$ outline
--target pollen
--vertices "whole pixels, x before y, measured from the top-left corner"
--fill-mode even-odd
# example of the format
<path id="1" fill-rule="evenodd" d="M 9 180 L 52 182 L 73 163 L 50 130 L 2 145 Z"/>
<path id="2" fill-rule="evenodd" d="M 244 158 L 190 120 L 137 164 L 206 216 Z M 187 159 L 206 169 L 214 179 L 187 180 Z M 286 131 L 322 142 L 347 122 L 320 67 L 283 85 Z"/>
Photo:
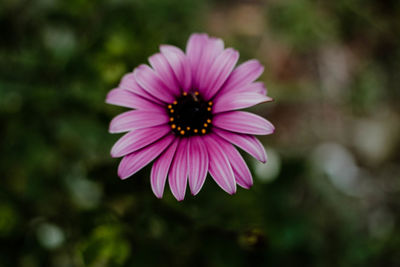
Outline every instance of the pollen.
<path id="1" fill-rule="evenodd" d="M 177 96 L 174 101 L 165 105 L 165 109 L 168 115 L 168 123 L 171 128 L 171 132 L 180 137 L 187 137 L 206 134 L 210 132 L 212 128 L 212 124 L 211 124 L 213 116 L 212 111 L 212 102 L 204 99 L 200 91 L 191 90 L 188 92 L 182 92 L 180 96 Z"/>

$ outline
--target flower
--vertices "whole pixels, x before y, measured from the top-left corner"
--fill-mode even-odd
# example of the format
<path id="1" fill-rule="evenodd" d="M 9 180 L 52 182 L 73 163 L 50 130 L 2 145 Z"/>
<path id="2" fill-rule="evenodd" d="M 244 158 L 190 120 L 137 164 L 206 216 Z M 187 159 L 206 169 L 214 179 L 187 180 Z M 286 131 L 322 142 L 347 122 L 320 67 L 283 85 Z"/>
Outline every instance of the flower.
<path id="1" fill-rule="evenodd" d="M 231 48 L 225 48 L 222 39 L 210 37 L 206 34 L 192 34 L 187 44 L 186 53 L 172 45 L 160 45 L 160 52 L 149 57 L 150 66 L 142 64 L 123 77 L 118 87 L 110 91 L 106 99 L 107 103 L 134 109 L 118 115 L 111 121 L 109 131 L 113 133 L 128 132 L 116 142 L 111 151 L 112 157 L 123 157 L 119 165 L 118 174 L 121 179 L 126 179 L 154 160 L 150 175 L 152 190 L 158 198 L 162 197 L 167 177 L 172 193 L 179 202 L 184 199 L 188 181 L 192 195 L 196 195 L 202 187 L 208 173 L 222 189 L 231 194 L 236 193 L 236 184 L 244 188 L 250 188 L 253 183 L 251 174 L 244 160 L 233 144 L 242 149 L 260 161 L 266 163 L 266 155 L 263 145 L 252 135 L 265 135 L 273 133 L 274 127 L 269 121 L 255 114 L 236 110 L 273 100 L 267 95 L 263 83 L 254 81 L 263 73 L 263 66 L 256 60 L 249 60 L 235 68 L 240 53 Z"/>

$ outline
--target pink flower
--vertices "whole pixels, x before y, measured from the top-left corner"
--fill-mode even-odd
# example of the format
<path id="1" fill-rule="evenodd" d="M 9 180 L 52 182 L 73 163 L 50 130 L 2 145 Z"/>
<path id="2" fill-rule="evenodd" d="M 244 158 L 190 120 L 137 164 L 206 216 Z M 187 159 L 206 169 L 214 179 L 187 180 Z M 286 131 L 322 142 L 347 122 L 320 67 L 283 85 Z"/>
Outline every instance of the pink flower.
<path id="1" fill-rule="evenodd" d="M 151 184 L 153 192 L 158 198 L 162 197 L 167 176 L 171 191 L 177 200 L 183 200 L 188 182 L 192 194 L 196 195 L 202 187 L 208 172 L 218 185 L 229 194 L 236 193 L 236 184 L 244 188 L 250 188 L 253 183 L 251 174 L 245 162 L 233 144 L 239 147 L 260 161 L 266 163 L 266 155 L 263 145 L 252 135 L 266 135 L 274 132 L 274 126 L 267 120 L 251 113 L 236 110 L 273 100 L 267 95 L 263 83 L 254 81 L 263 73 L 263 66 L 256 60 L 249 60 L 235 68 L 240 53 L 231 48 L 224 49 L 224 44 L 221 39 L 210 37 L 205 34 L 193 34 L 188 41 L 185 54 L 180 48 L 168 45 L 160 45 L 160 52 L 149 57 L 150 66 L 143 64 L 124 76 L 117 88 L 110 91 L 106 98 L 107 103 L 134 109 L 120 114 L 111 121 L 109 132 L 114 133 L 128 132 L 116 142 L 111 151 L 112 157 L 123 157 L 119 165 L 118 174 L 122 179 L 128 178 L 154 160 L 151 172 Z"/>

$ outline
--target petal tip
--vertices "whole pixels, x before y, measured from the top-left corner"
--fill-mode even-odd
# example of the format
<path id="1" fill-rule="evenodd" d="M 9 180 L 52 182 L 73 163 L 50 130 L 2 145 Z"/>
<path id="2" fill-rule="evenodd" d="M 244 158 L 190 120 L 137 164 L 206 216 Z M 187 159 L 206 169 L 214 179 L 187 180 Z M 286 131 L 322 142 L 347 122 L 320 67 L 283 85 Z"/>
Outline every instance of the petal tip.
<path id="1" fill-rule="evenodd" d="M 162 199 L 163 195 L 163 189 L 157 190 L 157 189 L 152 187 L 153 194 L 157 197 L 155 198 Z"/>
<path id="2" fill-rule="evenodd" d="M 196 196 L 199 192 L 201 190 L 194 190 L 190 189 L 190 192 L 192 196 Z"/>
<path id="3" fill-rule="evenodd" d="M 246 184 L 242 185 L 243 188 L 248 190 L 249 189 L 253 186 L 253 183 L 249 184 Z"/>
<path id="4" fill-rule="evenodd" d="M 114 126 L 112 125 L 110 125 L 108 131 L 109 133 L 114 134 L 112 133 L 117 133 L 117 132 Z"/>
<path id="5" fill-rule="evenodd" d="M 118 175 L 121 180 L 124 180 L 130 177 L 131 176 L 127 176 L 126 174 L 119 171 L 118 170 Z"/>

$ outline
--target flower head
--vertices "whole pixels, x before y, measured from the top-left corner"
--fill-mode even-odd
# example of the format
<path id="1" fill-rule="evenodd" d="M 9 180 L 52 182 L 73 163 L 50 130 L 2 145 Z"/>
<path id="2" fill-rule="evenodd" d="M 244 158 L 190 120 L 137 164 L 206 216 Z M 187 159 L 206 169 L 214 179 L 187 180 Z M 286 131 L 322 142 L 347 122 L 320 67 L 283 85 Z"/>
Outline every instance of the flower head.
<path id="1" fill-rule="evenodd" d="M 265 135 L 273 133 L 274 127 L 269 121 L 257 115 L 237 110 L 272 100 L 267 95 L 263 83 L 254 81 L 263 73 L 263 68 L 257 60 L 249 60 L 235 68 L 240 53 L 231 48 L 224 49 L 224 44 L 221 39 L 210 37 L 205 34 L 193 34 L 188 41 L 185 54 L 180 48 L 168 45 L 160 45 L 160 52 L 149 57 L 150 66 L 143 64 L 124 76 L 116 89 L 110 90 L 105 102 L 133 109 L 117 116 L 111 122 L 109 132 L 114 133 L 128 132 L 117 141 L 110 152 L 113 157 L 123 157 L 118 168 L 118 174 L 121 179 L 126 179 L 154 160 L 151 172 L 151 184 L 153 192 L 158 198 L 162 197 L 167 177 L 172 192 L 177 200 L 183 200 L 188 182 L 192 194 L 196 195 L 203 185 L 208 172 L 222 189 L 231 194 L 236 193 L 236 184 L 244 188 L 250 188 L 253 182 L 251 174 L 243 158 L 233 145 L 236 145 L 260 161 L 266 163 L 266 155 L 263 145 L 252 135 Z"/>

